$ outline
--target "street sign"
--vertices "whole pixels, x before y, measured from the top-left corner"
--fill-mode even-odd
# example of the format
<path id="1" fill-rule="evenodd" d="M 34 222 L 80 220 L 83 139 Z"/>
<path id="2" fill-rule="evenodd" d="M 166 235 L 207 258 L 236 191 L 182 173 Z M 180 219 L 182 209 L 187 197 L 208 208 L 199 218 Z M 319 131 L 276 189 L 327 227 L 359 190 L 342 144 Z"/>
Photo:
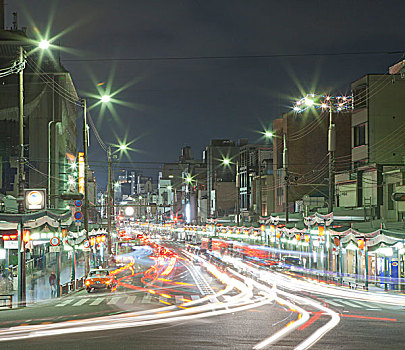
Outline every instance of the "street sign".
<path id="1" fill-rule="evenodd" d="M 80 211 L 76 211 L 74 214 L 74 218 L 77 220 L 81 220 L 83 216 L 81 212 Z"/>
<path id="2" fill-rule="evenodd" d="M 90 242 L 87 240 L 86 239 L 83 243 L 84 248 L 89 248 L 90 246 Z"/>
<path id="3" fill-rule="evenodd" d="M 82 201 L 80 200 L 75 200 L 74 203 L 75 206 L 79 208 L 80 207 L 82 206 Z"/>
<path id="4" fill-rule="evenodd" d="M 52 237 L 50 240 L 51 247 L 52 246 L 58 246 L 60 242 L 60 239 L 57 237 Z"/>
<path id="5" fill-rule="evenodd" d="M 4 248 L 7 249 L 18 249 L 18 241 L 4 241 Z"/>
<path id="6" fill-rule="evenodd" d="M 49 252 L 55 253 L 60 252 L 60 247 L 58 246 L 50 246 L 49 248 Z"/>

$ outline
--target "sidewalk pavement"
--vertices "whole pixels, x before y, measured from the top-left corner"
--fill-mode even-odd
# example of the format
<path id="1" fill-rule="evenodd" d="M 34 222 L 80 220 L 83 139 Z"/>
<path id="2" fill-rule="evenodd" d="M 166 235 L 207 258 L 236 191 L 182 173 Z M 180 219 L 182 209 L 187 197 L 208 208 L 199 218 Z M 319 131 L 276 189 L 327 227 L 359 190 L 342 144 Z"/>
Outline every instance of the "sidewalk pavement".
<path id="1" fill-rule="evenodd" d="M 34 272 L 33 274 L 27 275 L 26 286 L 26 303 L 31 304 L 42 300 L 46 300 L 51 298 L 51 288 L 49 282 L 49 276 L 52 271 L 56 272 L 56 269 L 52 268 L 52 269 L 47 268 L 46 270 L 38 271 Z M 66 283 L 71 281 L 71 266 L 67 265 L 62 267 L 60 275 L 60 284 L 62 285 Z M 84 276 L 85 271 L 84 261 L 83 264 L 77 264 L 76 269 L 76 279 L 79 279 Z M 8 293 L 13 295 L 13 301 L 17 301 L 17 289 Z"/>

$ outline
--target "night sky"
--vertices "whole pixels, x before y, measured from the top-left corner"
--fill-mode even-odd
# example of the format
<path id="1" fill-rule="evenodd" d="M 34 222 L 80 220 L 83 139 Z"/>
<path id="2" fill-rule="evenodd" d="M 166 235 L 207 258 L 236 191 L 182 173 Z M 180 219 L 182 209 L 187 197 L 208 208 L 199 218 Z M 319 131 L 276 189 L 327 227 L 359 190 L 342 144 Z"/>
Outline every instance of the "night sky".
<path id="1" fill-rule="evenodd" d="M 212 138 L 235 139 L 247 137 L 252 142 L 260 142 L 260 131 L 269 126 L 272 120 L 290 109 L 294 100 L 309 92 L 349 93 L 349 83 L 368 73 L 387 73 L 388 67 L 404 57 L 399 51 L 405 50 L 404 23 L 405 1 L 307 1 L 171 0 L 154 1 L 148 0 L 66 0 L 62 1 L 40 0 L 7 0 L 6 15 L 7 27 L 11 26 L 13 11 L 19 12 L 19 27 L 27 25 L 29 33 L 34 34 L 34 24 L 42 34 L 53 17 L 50 32 L 50 38 L 68 29 L 54 44 L 60 43 L 68 52 L 61 52 L 62 63 L 70 71 L 79 93 L 84 96 L 97 93 L 96 85 L 105 82 L 99 88 L 110 86 L 112 91 L 124 86 L 130 86 L 115 96 L 118 100 L 128 102 L 130 106 L 115 105 L 117 118 L 107 110 L 102 116 L 98 107 L 90 112 L 105 143 L 117 143 L 116 136 L 137 141 L 131 145 L 138 150 L 130 155 L 133 162 L 175 162 L 183 145 L 191 145 L 195 158 L 200 158 L 202 151 Z M 103 187 L 106 181 L 105 156 L 92 133 L 88 159 L 94 168 L 99 185 Z M 158 164 L 121 163 L 122 166 L 141 169 L 149 174 Z M 380 54 L 357 54 L 363 52 L 372 52 Z M 247 56 L 270 56 L 260 58 Z"/>

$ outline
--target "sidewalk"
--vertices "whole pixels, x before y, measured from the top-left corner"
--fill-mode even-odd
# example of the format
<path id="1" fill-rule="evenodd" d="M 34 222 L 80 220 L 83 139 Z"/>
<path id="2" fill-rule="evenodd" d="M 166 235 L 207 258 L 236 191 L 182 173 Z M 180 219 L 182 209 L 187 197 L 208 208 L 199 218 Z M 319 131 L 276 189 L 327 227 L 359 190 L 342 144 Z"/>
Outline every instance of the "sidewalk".
<path id="1" fill-rule="evenodd" d="M 42 270 L 34 272 L 33 274 L 27 275 L 26 286 L 26 304 L 32 304 L 39 301 L 46 300 L 51 298 L 51 289 L 49 283 L 49 276 L 52 271 L 56 272 L 56 269 L 52 268 L 47 268 L 46 270 Z M 62 285 L 66 283 L 71 281 L 71 266 L 67 265 L 62 267 L 60 277 L 60 284 Z M 84 263 L 82 264 L 77 264 L 76 269 L 76 280 L 84 276 L 85 268 Z M 13 305 L 18 301 L 17 290 L 14 290 L 7 293 L 13 295 Z"/>

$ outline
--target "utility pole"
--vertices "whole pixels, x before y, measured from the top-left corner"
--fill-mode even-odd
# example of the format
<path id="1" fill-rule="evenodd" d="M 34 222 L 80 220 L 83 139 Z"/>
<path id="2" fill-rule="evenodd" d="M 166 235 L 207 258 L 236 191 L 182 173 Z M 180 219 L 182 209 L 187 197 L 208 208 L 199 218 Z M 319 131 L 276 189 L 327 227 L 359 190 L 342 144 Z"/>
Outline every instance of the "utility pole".
<path id="1" fill-rule="evenodd" d="M 330 102 L 329 115 L 329 121 L 328 140 L 329 162 L 329 187 L 328 210 L 329 213 L 333 212 L 334 192 L 334 174 L 335 162 L 336 140 L 336 129 L 332 119 L 333 115 L 332 102 Z"/>
<path id="2" fill-rule="evenodd" d="M 287 146 L 286 133 L 284 133 L 283 136 L 283 141 L 284 145 L 283 152 L 283 159 L 284 179 L 284 188 L 285 196 L 284 194 L 285 202 L 285 222 L 287 225 L 288 221 L 288 180 L 289 182 L 288 175 L 288 151 Z"/>
<path id="3" fill-rule="evenodd" d="M 19 152 L 18 173 L 18 212 L 21 216 L 21 221 L 19 226 L 18 265 L 19 263 L 18 276 L 18 292 L 19 302 L 21 306 L 25 306 L 26 300 L 26 258 L 24 234 L 24 223 L 23 219 L 24 209 L 24 183 L 25 179 L 24 166 L 24 117 L 23 119 L 24 111 L 24 91 L 23 82 L 24 84 L 23 74 L 25 62 L 24 57 L 24 51 L 22 45 L 19 48 L 19 59 L 21 67 L 19 73 L 19 140 L 20 148 Z"/>
<path id="4" fill-rule="evenodd" d="M 239 159 L 236 164 L 236 194 L 237 198 L 236 199 L 236 212 L 237 226 L 241 225 L 240 224 L 240 192 L 239 173 Z"/>
<path id="5" fill-rule="evenodd" d="M 259 146 L 258 153 L 259 151 L 258 158 L 258 165 L 259 183 L 258 181 L 259 187 L 259 208 L 258 213 L 259 211 L 259 216 L 260 218 L 263 214 L 262 205 L 262 178 L 261 159 L 261 150 Z"/>
<path id="6" fill-rule="evenodd" d="M 18 168 L 18 201 L 19 199 L 18 208 L 18 212 L 23 215 L 24 211 L 24 206 L 23 202 L 24 192 L 24 183 L 25 179 L 24 166 L 24 122 L 23 118 L 24 110 L 24 100 L 23 73 L 24 69 L 22 68 L 19 72 L 19 142 L 20 144 Z M 24 65 L 24 51 L 22 45 L 19 48 L 19 60 L 21 65 Z"/>
<path id="7" fill-rule="evenodd" d="M 111 213 L 112 207 L 111 209 L 112 199 L 112 185 L 111 187 L 112 179 L 112 165 L 111 152 L 111 148 L 109 145 L 108 150 L 108 174 L 107 195 L 107 215 L 108 225 L 107 229 L 108 233 L 108 254 L 110 255 L 112 254 L 111 239 L 111 232 L 112 222 Z"/>
<path id="8" fill-rule="evenodd" d="M 87 152 L 88 140 L 87 117 L 87 103 L 86 99 L 82 99 L 83 113 L 83 140 L 84 162 L 84 206 L 83 211 L 84 227 L 87 241 L 89 238 L 89 227 L 88 208 L 89 204 L 88 193 L 88 156 Z M 87 275 L 90 270 L 90 256 L 89 252 L 85 249 L 85 274 Z"/>

